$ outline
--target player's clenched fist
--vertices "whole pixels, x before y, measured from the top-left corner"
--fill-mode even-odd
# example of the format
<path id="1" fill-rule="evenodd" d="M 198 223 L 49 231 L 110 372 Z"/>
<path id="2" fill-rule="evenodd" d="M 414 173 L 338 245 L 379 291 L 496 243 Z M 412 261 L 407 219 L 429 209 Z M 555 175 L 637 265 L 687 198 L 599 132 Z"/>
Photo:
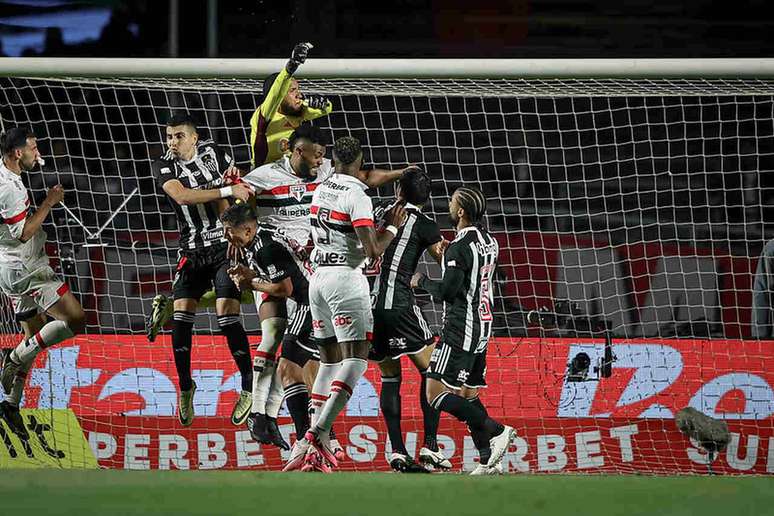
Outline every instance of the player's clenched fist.
<path id="1" fill-rule="evenodd" d="M 305 95 L 303 102 L 309 107 L 313 109 L 323 109 L 330 103 L 329 99 L 321 95 Z"/>
<path id="2" fill-rule="evenodd" d="M 44 201 L 49 207 L 52 207 L 59 203 L 63 200 L 64 196 L 64 190 L 62 185 L 56 185 L 48 190 L 46 198 Z"/>
<path id="3" fill-rule="evenodd" d="M 419 285 L 421 281 L 424 276 L 424 274 L 420 272 L 415 272 L 412 276 L 410 280 L 410 286 L 413 290 L 419 288 Z"/>
<path id="4" fill-rule="evenodd" d="M 227 272 L 231 280 L 242 290 L 250 290 L 252 281 L 256 276 L 254 271 L 242 264 L 237 264 L 237 265 L 230 267 Z"/>
<path id="5" fill-rule="evenodd" d="M 232 196 L 236 199 L 241 201 L 246 202 L 252 194 L 252 190 L 250 186 L 244 183 L 238 183 L 231 186 L 232 192 Z"/>
<path id="6" fill-rule="evenodd" d="M 293 50 L 291 57 L 286 65 L 286 71 L 292 75 L 297 70 L 298 66 L 306 61 L 309 52 L 314 46 L 308 42 L 297 43 Z"/>

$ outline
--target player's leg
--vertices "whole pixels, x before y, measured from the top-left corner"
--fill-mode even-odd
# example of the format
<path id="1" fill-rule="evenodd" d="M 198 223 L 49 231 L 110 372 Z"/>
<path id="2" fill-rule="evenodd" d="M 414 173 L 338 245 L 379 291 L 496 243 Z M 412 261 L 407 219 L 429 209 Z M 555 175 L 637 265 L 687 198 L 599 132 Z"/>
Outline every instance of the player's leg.
<path id="1" fill-rule="evenodd" d="M 309 427 L 309 391 L 304 376 L 304 368 L 314 355 L 310 348 L 312 344 L 310 339 L 312 330 L 311 311 L 308 305 L 299 305 L 290 320 L 282 342 L 282 350 L 278 370 L 285 393 L 285 401 L 295 426 L 297 440 L 301 439 Z"/>
<path id="2" fill-rule="evenodd" d="M 178 417 L 182 426 L 190 426 L 194 418 L 194 398 L 196 386 L 191 373 L 192 332 L 195 321 L 198 300 L 204 291 L 210 288 L 211 276 L 207 269 L 200 267 L 200 257 L 195 254 L 182 256 L 178 264 L 173 285 L 173 312 L 172 344 L 174 360 L 178 378 L 179 393 L 178 406 Z"/>
<path id="3" fill-rule="evenodd" d="M 37 312 L 38 306 L 55 318 L 41 327 L 37 332 L 26 338 L 7 355 L 0 379 L 0 384 L 6 393 L 10 392 L 16 376 L 21 369 L 30 367 L 36 356 L 44 349 L 84 332 L 85 328 L 85 315 L 80 304 L 70 291 L 66 284 L 59 280 L 49 266 L 35 268 L 34 274 L 27 271 L 16 271 L 22 278 L 15 280 L 19 289 L 16 293 L 6 285 L 8 278 L 3 280 L 3 290 L 10 296 L 17 314 L 31 314 L 32 309 Z M 35 292 L 34 300 L 28 293 Z"/>
<path id="4" fill-rule="evenodd" d="M 243 425 L 250 413 L 252 397 L 251 392 L 253 380 L 253 373 L 248 339 L 241 320 L 241 292 L 231 280 L 228 275 L 229 262 L 224 251 L 216 260 L 217 270 L 215 274 L 214 283 L 216 294 L 216 312 L 221 333 L 225 336 L 232 357 L 240 373 L 241 379 L 241 391 L 233 408 L 231 418 L 232 424 L 236 426 Z"/>
<path id="5" fill-rule="evenodd" d="M 476 358 L 474 354 L 442 340 L 431 356 L 430 368 L 428 372 L 427 389 L 427 397 L 433 407 L 440 411 L 447 412 L 466 424 L 472 431 L 479 432 L 492 438 L 502 435 L 506 430 L 504 426 L 488 417 L 479 407 L 467 401 L 460 393 L 464 380 L 473 368 Z M 482 463 L 488 464 L 497 454 L 484 448 L 478 448 Z M 501 453 L 497 461 L 503 457 Z"/>
<path id="6" fill-rule="evenodd" d="M 269 444 L 273 441 L 267 423 L 267 403 L 270 397 L 282 397 L 282 386 L 277 377 L 276 373 L 277 365 L 276 354 L 286 329 L 287 323 L 287 309 L 285 300 L 262 295 L 257 293 L 258 312 L 261 323 L 261 339 L 253 359 L 252 400 L 248 424 L 251 434 L 255 440 L 264 444 Z"/>
<path id="7" fill-rule="evenodd" d="M 21 438 L 26 440 L 28 437 L 28 432 L 25 427 L 24 421 L 19 410 L 19 408 L 27 376 L 32 363 L 19 368 L 14 377 L 10 391 L 5 393 L 4 398 L 0 403 L 0 416 L 14 433 Z M 23 340 L 29 339 L 43 327 L 46 322 L 45 315 L 38 312 L 37 305 L 32 309 L 16 316 L 19 321 L 23 331 Z M 3 355 L 2 359 L 4 367 L 7 355 Z M 34 304 L 30 301 L 30 305 Z"/>
<path id="8" fill-rule="evenodd" d="M 489 448 L 489 457 L 484 461 L 486 454 L 480 455 L 480 465 L 486 467 L 486 471 L 479 472 L 479 474 L 502 474 L 502 458 L 507 450 L 514 435 L 514 430 L 509 426 L 497 423 L 503 427 L 503 432 L 497 434 L 485 433 L 470 427 L 471 436 L 478 450 Z M 493 420 L 478 396 L 481 389 L 486 387 L 485 375 L 486 371 L 486 350 L 480 353 L 476 353 L 474 361 L 468 377 L 464 383 L 460 393 L 467 401 L 478 408 L 489 420 Z"/>
<path id="9" fill-rule="evenodd" d="M 417 353 L 409 355 L 409 358 L 421 376 L 421 381 L 419 397 L 423 418 L 423 428 L 424 432 L 423 445 L 419 453 L 419 462 L 433 468 L 450 469 L 452 465 L 448 459 L 439 449 L 437 442 L 437 436 L 440 419 L 440 412 L 431 406 L 427 397 L 427 374 L 430 363 L 430 358 L 435 347 L 435 343 L 431 343 Z"/>
<path id="10" fill-rule="evenodd" d="M 308 440 L 331 465 L 336 466 L 337 462 L 330 448 L 329 433 L 333 422 L 349 400 L 356 385 L 367 369 L 367 361 L 373 329 L 373 316 L 371 310 L 368 280 L 358 271 L 335 275 L 332 281 L 328 278 L 322 290 L 333 319 L 336 340 L 341 344 L 342 362 L 330 386 L 330 394 L 306 435 Z"/>

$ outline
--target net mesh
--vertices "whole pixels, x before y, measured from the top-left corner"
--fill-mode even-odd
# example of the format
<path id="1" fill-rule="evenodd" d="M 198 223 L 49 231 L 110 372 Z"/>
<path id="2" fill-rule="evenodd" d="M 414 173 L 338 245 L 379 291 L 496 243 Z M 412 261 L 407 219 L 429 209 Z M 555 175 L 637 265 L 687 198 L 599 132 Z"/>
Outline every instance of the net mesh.
<path id="1" fill-rule="evenodd" d="M 489 349 L 489 389 L 483 396 L 491 414 L 515 423 L 520 436 L 507 458 L 511 470 L 643 472 L 704 471 L 707 456 L 685 441 L 677 458 L 671 444 L 679 439 L 672 417 L 687 404 L 732 423 L 732 444 L 721 466 L 730 471 L 758 471 L 766 465 L 751 456 L 774 409 L 771 381 L 764 363 L 772 352 L 750 337 L 769 337 L 770 325 L 754 314 L 754 277 L 759 256 L 772 232 L 771 202 L 774 164 L 774 80 L 301 80 L 302 92 L 326 95 L 335 105 L 332 115 L 314 121 L 333 139 L 350 134 L 362 140 L 368 167 L 393 168 L 420 163 L 434 180 L 432 199 L 425 210 L 453 238 L 447 215 L 449 196 L 461 184 L 478 186 L 488 197 L 486 224 L 500 242 L 495 305 L 494 340 Z M 241 168 L 249 169 L 249 118 L 261 99 L 262 80 L 1 78 L 0 116 L 5 126 L 31 125 L 47 163 L 41 170 L 24 175 L 35 205 L 55 183 L 66 187 L 65 205 L 93 233 L 114 217 L 94 239 L 63 209 L 55 207 L 45 226 L 55 269 L 64 276 L 88 313 L 88 333 L 38 358 L 22 406 L 50 411 L 71 408 L 100 464 L 112 467 L 274 467 L 282 457 L 274 449 L 262 449 L 227 421 L 240 383 L 212 312 L 197 315 L 193 370 L 198 386 L 195 426 L 183 432 L 176 423 L 176 379 L 168 335 L 151 344 L 144 339 L 144 323 L 153 295 L 170 292 L 176 255 L 177 221 L 151 176 L 151 162 L 163 153 L 163 125 L 172 110 L 189 110 L 205 134 L 231 150 Z M 385 430 L 378 416 L 379 374 L 371 369 L 360 386 L 341 424 L 352 468 L 385 468 Z M 613 376 L 595 381 L 571 382 L 566 375 L 567 364 L 579 351 L 589 354 L 592 363 L 586 379 L 598 378 L 606 331 L 613 339 Z M 418 448 L 422 422 L 417 397 L 419 377 L 407 369 L 404 375 L 404 428 Z M 443 419 L 441 446 L 466 468 L 472 467 L 475 453 L 463 427 Z M 433 330 L 440 330 L 442 308 L 425 295 L 418 300 Z M 3 305 L 4 345 L 13 345 L 19 338 L 9 310 Z M 243 324 L 252 336 L 260 329 L 254 306 L 243 305 Z M 425 260 L 421 267 L 436 278 L 440 268 Z M 391 186 L 375 193 L 390 198 Z"/>

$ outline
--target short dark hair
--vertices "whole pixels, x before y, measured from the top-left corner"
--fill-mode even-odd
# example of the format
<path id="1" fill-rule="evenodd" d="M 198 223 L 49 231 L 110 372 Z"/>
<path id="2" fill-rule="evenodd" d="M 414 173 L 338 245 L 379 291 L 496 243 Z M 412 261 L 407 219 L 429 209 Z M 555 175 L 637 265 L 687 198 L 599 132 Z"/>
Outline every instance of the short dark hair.
<path id="1" fill-rule="evenodd" d="M 312 125 L 311 123 L 305 122 L 295 129 L 289 138 L 289 148 L 292 150 L 298 140 L 306 140 L 314 144 L 326 145 L 325 139 L 322 131 L 317 127 Z"/>
<path id="2" fill-rule="evenodd" d="M 458 194 L 459 206 L 464 209 L 467 219 L 474 224 L 479 223 L 486 211 L 487 204 L 485 196 L 479 189 L 471 187 L 461 187 L 454 191 Z"/>
<path id="3" fill-rule="evenodd" d="M 3 156 L 9 154 L 17 149 L 26 147 L 28 138 L 34 138 L 35 136 L 31 129 L 20 127 L 12 127 L 0 135 L 0 153 L 1 151 Z"/>
<path id="4" fill-rule="evenodd" d="M 198 128 L 196 123 L 190 113 L 186 112 L 179 112 L 171 115 L 166 124 L 169 127 L 173 127 L 185 125 L 191 127 L 193 131 L 198 133 Z"/>
<path id="5" fill-rule="evenodd" d="M 349 165 L 355 162 L 362 154 L 360 143 L 356 138 L 348 136 L 337 139 L 333 147 L 333 152 L 335 160 L 343 165 Z"/>
<path id="6" fill-rule="evenodd" d="M 263 82 L 262 89 L 263 95 L 264 101 L 269 93 L 279 74 L 280 73 L 273 73 L 265 78 Z"/>
<path id="7" fill-rule="evenodd" d="M 249 204 L 242 202 L 232 205 L 223 211 L 220 218 L 221 222 L 225 224 L 228 224 L 233 227 L 239 226 L 249 221 L 253 221 L 257 220 L 257 214 Z"/>
<path id="8" fill-rule="evenodd" d="M 407 202 L 417 205 L 424 204 L 429 199 L 431 192 L 431 178 L 419 167 L 409 167 L 402 175 L 399 180 L 401 194 Z"/>

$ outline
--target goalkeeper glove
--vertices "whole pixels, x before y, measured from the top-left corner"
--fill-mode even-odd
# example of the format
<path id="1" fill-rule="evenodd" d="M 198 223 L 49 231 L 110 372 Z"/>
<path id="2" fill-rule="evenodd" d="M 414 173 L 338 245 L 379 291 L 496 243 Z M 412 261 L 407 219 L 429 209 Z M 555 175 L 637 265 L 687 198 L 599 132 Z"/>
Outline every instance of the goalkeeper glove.
<path id="1" fill-rule="evenodd" d="M 286 65 L 287 72 L 292 75 L 298 68 L 302 64 L 307 60 L 308 53 L 314 46 L 308 42 L 303 42 L 297 44 L 294 48 L 291 56 Z"/>
<path id="2" fill-rule="evenodd" d="M 322 110 L 328 105 L 329 99 L 321 95 L 304 95 L 304 102 L 309 108 Z"/>

